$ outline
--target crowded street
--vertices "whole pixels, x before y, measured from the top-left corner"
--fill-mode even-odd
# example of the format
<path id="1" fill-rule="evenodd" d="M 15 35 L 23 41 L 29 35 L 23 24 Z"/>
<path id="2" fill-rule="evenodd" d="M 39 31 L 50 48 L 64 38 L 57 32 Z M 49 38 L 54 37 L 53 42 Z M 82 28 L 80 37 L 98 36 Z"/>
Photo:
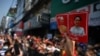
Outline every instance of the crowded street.
<path id="1" fill-rule="evenodd" d="M 0 0 L 0 56 L 100 56 L 100 0 Z"/>
<path id="2" fill-rule="evenodd" d="M 5 35 L 0 35 L 0 55 L 3 56 L 62 56 L 67 54 L 63 52 L 65 51 L 64 47 L 63 43 L 64 45 L 63 40 L 65 39 L 52 38 L 54 39 L 48 39 L 44 37 L 45 38 L 42 38 L 38 36 L 28 36 L 30 35 L 21 37 L 16 36 L 16 33 L 14 37 L 11 36 L 7 34 Z M 88 55 L 93 56 L 99 56 L 100 54 L 100 47 L 99 49 L 100 45 L 100 44 L 96 43 L 98 44 L 92 45 L 87 45 L 87 48 L 86 45 L 82 44 L 83 43 L 79 43 L 77 44 L 76 45 L 76 49 L 75 47 L 76 51 L 75 49 L 77 55 L 80 56 L 90 56 Z"/>

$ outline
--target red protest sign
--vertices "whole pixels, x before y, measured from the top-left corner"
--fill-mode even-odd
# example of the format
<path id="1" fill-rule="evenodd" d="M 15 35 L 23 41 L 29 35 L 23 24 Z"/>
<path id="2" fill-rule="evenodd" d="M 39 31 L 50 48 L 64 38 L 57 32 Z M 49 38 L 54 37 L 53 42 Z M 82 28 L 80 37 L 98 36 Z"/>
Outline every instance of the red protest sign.
<path id="1" fill-rule="evenodd" d="M 68 27 L 69 25 L 68 31 L 69 29 L 69 34 L 71 39 L 76 41 L 79 42 L 88 42 L 88 12 L 78 12 L 74 13 L 70 13 L 69 16 L 69 21 L 68 25 L 69 23 Z"/>
<path id="2" fill-rule="evenodd" d="M 72 40 L 79 42 L 88 42 L 88 12 L 75 12 L 73 13 L 59 14 L 56 16 L 58 27 L 58 28 L 62 35 L 67 34 L 68 34 L 67 37 L 68 35 L 71 39 Z"/>
<path id="3" fill-rule="evenodd" d="M 67 34 L 68 30 L 68 26 L 67 22 L 69 21 L 67 21 L 68 15 L 66 14 L 60 14 L 56 16 L 56 17 L 58 28 L 62 35 L 65 34 Z"/>

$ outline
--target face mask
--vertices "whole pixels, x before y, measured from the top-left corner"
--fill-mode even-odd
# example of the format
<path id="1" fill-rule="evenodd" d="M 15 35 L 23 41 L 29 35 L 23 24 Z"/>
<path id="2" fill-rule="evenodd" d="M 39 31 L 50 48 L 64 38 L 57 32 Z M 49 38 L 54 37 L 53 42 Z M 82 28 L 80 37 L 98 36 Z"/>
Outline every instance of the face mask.
<path id="1" fill-rule="evenodd" d="M 8 48 L 8 46 L 5 46 L 2 48 L 7 50 Z"/>

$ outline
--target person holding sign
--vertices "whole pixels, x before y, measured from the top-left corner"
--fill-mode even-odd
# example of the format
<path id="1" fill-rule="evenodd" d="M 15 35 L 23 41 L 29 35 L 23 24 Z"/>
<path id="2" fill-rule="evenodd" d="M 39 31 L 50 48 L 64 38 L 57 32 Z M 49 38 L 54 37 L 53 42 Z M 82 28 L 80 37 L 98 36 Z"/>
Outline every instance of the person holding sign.
<path id="1" fill-rule="evenodd" d="M 73 35 L 78 36 L 84 36 L 85 34 L 84 28 L 80 26 L 80 24 L 82 20 L 83 19 L 79 16 L 76 16 L 74 19 L 74 27 L 73 25 L 70 29 L 70 33 Z"/>

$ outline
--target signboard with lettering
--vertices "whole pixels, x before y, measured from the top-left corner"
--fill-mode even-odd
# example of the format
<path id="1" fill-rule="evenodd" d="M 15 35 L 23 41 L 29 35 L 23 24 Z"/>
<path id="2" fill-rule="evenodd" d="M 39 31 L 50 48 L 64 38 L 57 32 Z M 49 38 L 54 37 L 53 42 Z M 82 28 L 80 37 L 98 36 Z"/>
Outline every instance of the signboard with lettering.
<path id="1" fill-rule="evenodd" d="M 98 0 L 52 0 L 51 4 L 52 2 L 51 7 L 51 15 L 53 18 L 56 14 L 68 12 L 78 8 L 80 8 L 84 6 L 88 5 L 97 1 L 100 1 Z"/>

